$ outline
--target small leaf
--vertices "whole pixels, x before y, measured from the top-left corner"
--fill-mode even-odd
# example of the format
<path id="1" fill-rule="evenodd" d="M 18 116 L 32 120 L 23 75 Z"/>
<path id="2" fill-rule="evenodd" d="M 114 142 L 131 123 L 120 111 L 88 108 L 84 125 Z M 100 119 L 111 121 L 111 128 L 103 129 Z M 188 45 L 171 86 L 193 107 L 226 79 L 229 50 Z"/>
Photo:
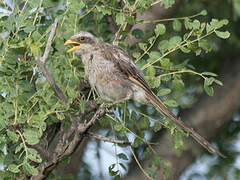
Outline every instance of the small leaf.
<path id="1" fill-rule="evenodd" d="M 200 13 L 201 15 L 206 16 L 207 14 L 207 10 L 202 10 Z"/>
<path id="2" fill-rule="evenodd" d="M 156 132 L 162 129 L 162 125 L 157 121 L 155 121 L 154 124 L 153 128 L 154 132 Z"/>
<path id="3" fill-rule="evenodd" d="M 212 76 L 217 77 L 218 75 L 214 73 L 210 72 L 203 72 L 200 74 L 208 76 Z"/>
<path id="4" fill-rule="evenodd" d="M 150 58 L 155 60 L 161 57 L 161 55 L 159 51 L 151 51 L 149 55 Z"/>
<path id="5" fill-rule="evenodd" d="M 121 13 L 117 13 L 116 18 L 116 23 L 119 25 L 124 24 L 126 19 L 124 13 L 120 12 Z"/>
<path id="6" fill-rule="evenodd" d="M 200 26 L 200 22 L 199 21 L 195 19 L 192 24 L 192 26 L 194 30 L 199 29 Z"/>
<path id="7" fill-rule="evenodd" d="M 145 43 L 139 43 L 140 50 L 141 49 L 144 51 L 146 51 L 147 47 L 147 44 Z"/>
<path id="8" fill-rule="evenodd" d="M 136 137 L 134 141 L 134 143 L 133 143 L 135 148 L 139 147 L 139 145 L 143 144 L 143 142 L 140 138 Z"/>
<path id="9" fill-rule="evenodd" d="M 182 52 L 187 53 L 191 52 L 191 50 L 183 46 L 181 46 L 180 49 Z"/>
<path id="10" fill-rule="evenodd" d="M 18 166 L 14 164 L 10 164 L 9 166 L 8 164 L 8 170 L 14 173 L 19 173 L 20 171 Z"/>
<path id="11" fill-rule="evenodd" d="M 158 36 L 161 35 L 165 34 L 166 30 L 166 28 L 164 24 L 157 24 L 154 30 L 156 35 Z"/>
<path id="12" fill-rule="evenodd" d="M 219 85 L 222 86 L 223 86 L 223 83 L 219 80 L 215 79 L 214 82 Z"/>
<path id="13" fill-rule="evenodd" d="M 134 52 L 133 55 L 134 58 L 137 59 L 141 56 L 141 53 L 137 52 Z"/>
<path id="14" fill-rule="evenodd" d="M 178 105 L 178 103 L 174 100 L 170 99 L 172 100 L 168 100 L 164 101 L 164 105 L 165 104 L 170 107 L 177 107 Z"/>
<path id="15" fill-rule="evenodd" d="M 204 89 L 206 93 L 210 96 L 213 96 L 214 92 L 213 88 L 212 87 L 208 87 L 216 80 L 212 77 L 210 78 L 206 78 L 204 82 Z"/>
<path id="16" fill-rule="evenodd" d="M 214 95 L 214 91 L 212 87 L 206 86 L 204 86 L 204 89 L 206 93 L 210 96 L 213 96 Z"/>
<path id="17" fill-rule="evenodd" d="M 128 158 L 124 153 L 120 153 L 116 155 L 121 159 L 126 160 L 128 160 Z"/>
<path id="18" fill-rule="evenodd" d="M 215 32 L 217 36 L 223 39 L 226 39 L 230 37 L 230 33 L 227 31 L 223 32 L 219 31 L 216 30 Z"/>
<path id="19" fill-rule="evenodd" d="M 162 58 L 160 61 L 162 67 L 168 67 L 170 62 L 170 59 L 168 58 Z"/>
<path id="20" fill-rule="evenodd" d="M 144 35 L 143 31 L 137 28 L 132 31 L 132 35 L 137 39 L 142 39 Z"/>
<path id="21" fill-rule="evenodd" d="M 34 145 L 38 143 L 39 142 L 39 138 L 38 133 L 36 130 L 30 129 L 25 129 L 23 135 L 26 139 L 26 142 L 31 145 Z"/>
<path id="22" fill-rule="evenodd" d="M 141 117 L 139 123 L 138 122 L 138 127 L 143 130 L 146 129 L 148 129 L 150 125 L 150 124 L 149 120 L 145 117 Z"/>
<path id="23" fill-rule="evenodd" d="M 160 89 L 162 90 L 158 91 L 157 95 L 160 96 L 164 96 L 171 93 L 171 89 L 167 88 L 163 88 L 165 89 Z"/>
<path id="24" fill-rule="evenodd" d="M 173 21 L 173 25 L 172 25 L 174 30 L 177 31 L 181 31 L 182 25 L 180 21 L 176 19 Z"/>
<path id="25" fill-rule="evenodd" d="M 10 139 L 15 142 L 17 142 L 19 138 L 19 135 L 17 134 L 13 131 L 7 130 L 7 134 Z"/>
<path id="26" fill-rule="evenodd" d="M 36 168 L 28 163 L 25 163 L 23 166 L 26 171 L 30 174 L 35 176 L 38 175 L 38 171 L 37 168 Z"/>
<path id="27" fill-rule="evenodd" d="M 175 0 L 161 0 L 161 1 L 166 9 L 171 7 L 175 2 Z"/>
<path id="28" fill-rule="evenodd" d="M 42 161 L 41 157 L 40 156 L 36 150 L 31 148 L 28 148 L 28 154 L 27 158 L 28 158 L 32 161 L 37 163 L 41 163 Z"/>
<path id="29" fill-rule="evenodd" d="M 162 53 L 166 52 L 169 48 L 169 41 L 167 40 L 163 40 L 159 42 L 158 47 L 158 48 L 161 52 Z"/>
<path id="30" fill-rule="evenodd" d="M 114 127 L 115 130 L 117 131 L 121 131 L 123 127 L 122 124 L 116 124 Z"/>
<path id="31" fill-rule="evenodd" d="M 209 44 L 207 40 L 202 39 L 202 40 L 199 41 L 199 47 L 203 48 L 204 50 L 209 52 L 209 50 L 210 52 L 212 48 Z"/>
<path id="32" fill-rule="evenodd" d="M 180 90 L 184 90 L 184 83 L 181 79 L 177 79 L 175 78 L 172 82 L 173 87 L 177 90 L 182 91 Z"/>

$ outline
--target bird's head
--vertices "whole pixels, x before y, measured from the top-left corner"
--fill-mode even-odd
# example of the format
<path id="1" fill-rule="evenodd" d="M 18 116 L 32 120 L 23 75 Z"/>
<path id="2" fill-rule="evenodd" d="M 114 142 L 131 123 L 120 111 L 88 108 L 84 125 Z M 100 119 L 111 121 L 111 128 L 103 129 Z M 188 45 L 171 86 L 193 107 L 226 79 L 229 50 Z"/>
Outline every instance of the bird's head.
<path id="1" fill-rule="evenodd" d="M 70 53 L 68 52 L 74 52 L 78 55 L 82 55 L 84 54 L 91 53 L 97 46 L 98 48 L 98 42 L 99 44 L 100 40 L 90 33 L 89 32 L 81 31 L 71 37 L 70 39 L 65 42 L 65 45 L 70 45 L 74 46 L 66 52 Z"/>

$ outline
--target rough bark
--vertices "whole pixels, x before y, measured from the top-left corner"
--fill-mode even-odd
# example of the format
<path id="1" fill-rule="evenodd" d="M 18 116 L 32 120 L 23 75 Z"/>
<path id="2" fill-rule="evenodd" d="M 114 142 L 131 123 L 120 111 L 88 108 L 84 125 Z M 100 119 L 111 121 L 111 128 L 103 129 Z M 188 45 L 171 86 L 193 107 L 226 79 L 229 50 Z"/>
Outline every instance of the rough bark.
<path id="1" fill-rule="evenodd" d="M 183 121 L 184 121 L 192 127 L 199 133 L 208 139 L 212 139 L 218 134 L 220 129 L 230 120 L 234 112 L 240 108 L 240 83 L 236 83 L 240 81 L 240 58 L 233 60 L 226 60 L 227 63 L 223 66 L 224 68 L 220 76 L 223 82 L 224 86 L 220 87 L 215 87 L 215 95 L 212 97 L 208 97 L 207 95 L 203 95 L 195 105 L 189 110 L 184 112 L 181 116 Z M 155 147 L 155 150 L 159 153 L 162 158 L 167 160 L 171 162 L 172 164 L 171 174 L 169 178 L 170 179 L 176 180 L 186 167 L 190 165 L 194 159 L 198 157 L 200 152 L 203 152 L 203 150 L 200 146 L 195 143 L 191 142 L 187 143 L 184 152 L 180 156 L 175 152 L 167 134 L 156 137 L 155 141 L 161 142 L 161 146 Z M 136 164 L 136 168 L 132 168 L 128 175 L 125 179 L 128 180 L 145 180 L 146 178 L 139 169 Z M 162 172 L 163 171 L 159 171 L 156 179 L 163 179 Z M 146 166 L 147 162 L 146 160 L 142 165 Z"/>

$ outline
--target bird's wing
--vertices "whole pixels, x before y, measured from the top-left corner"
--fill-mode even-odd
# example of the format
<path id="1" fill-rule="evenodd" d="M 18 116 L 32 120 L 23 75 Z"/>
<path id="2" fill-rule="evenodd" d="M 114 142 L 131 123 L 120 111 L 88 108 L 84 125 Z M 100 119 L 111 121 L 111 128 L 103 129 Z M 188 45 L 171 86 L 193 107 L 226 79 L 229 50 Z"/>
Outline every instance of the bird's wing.
<path id="1" fill-rule="evenodd" d="M 143 74 L 140 69 L 136 66 L 132 60 L 132 59 L 124 50 L 117 46 L 109 45 L 111 44 L 106 44 L 103 49 L 102 53 L 105 58 L 106 59 L 112 61 L 115 65 L 116 68 L 121 72 L 126 75 L 127 78 L 135 84 L 139 86 L 144 89 L 148 93 L 153 95 L 153 94 L 149 86 L 143 76 Z"/>

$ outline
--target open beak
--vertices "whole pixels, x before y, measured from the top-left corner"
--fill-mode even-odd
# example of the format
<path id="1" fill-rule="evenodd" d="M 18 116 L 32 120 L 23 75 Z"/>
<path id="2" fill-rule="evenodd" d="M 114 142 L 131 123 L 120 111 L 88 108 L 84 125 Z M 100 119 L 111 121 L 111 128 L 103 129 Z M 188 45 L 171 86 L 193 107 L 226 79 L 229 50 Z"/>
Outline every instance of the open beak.
<path id="1" fill-rule="evenodd" d="M 77 42 L 72 40 L 68 40 L 63 44 L 65 45 L 69 45 L 70 43 L 73 47 L 66 52 L 69 53 L 76 50 L 80 45 L 81 44 Z"/>

